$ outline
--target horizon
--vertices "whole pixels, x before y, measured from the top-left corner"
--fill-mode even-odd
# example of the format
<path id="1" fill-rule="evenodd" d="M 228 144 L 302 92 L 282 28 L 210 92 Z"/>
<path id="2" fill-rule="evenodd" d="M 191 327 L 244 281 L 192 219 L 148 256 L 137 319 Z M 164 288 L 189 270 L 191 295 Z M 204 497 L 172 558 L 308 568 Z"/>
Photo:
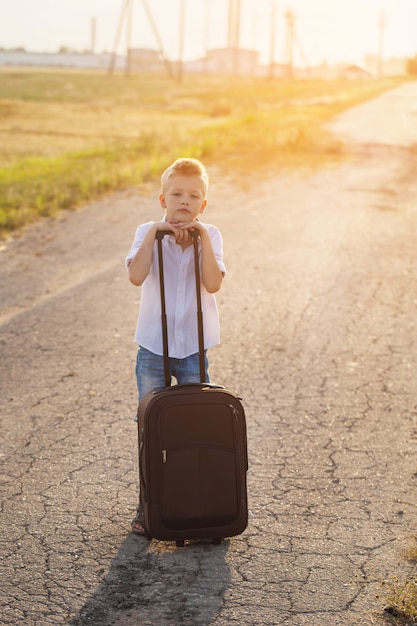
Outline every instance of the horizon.
<path id="1" fill-rule="evenodd" d="M 414 57 L 417 53 L 417 3 L 413 0 L 368 0 L 364 6 L 363 0 L 315 0 L 314 5 L 308 0 L 292 0 L 285 4 L 268 0 L 240 0 L 241 11 L 238 43 L 240 48 L 259 51 L 261 64 L 267 64 L 272 57 L 275 63 L 284 62 L 288 51 L 289 24 L 287 17 L 288 9 L 294 13 L 293 52 L 294 64 L 300 66 L 345 63 L 364 64 L 366 55 L 381 55 L 383 59 Z M 128 44 L 127 15 L 122 11 L 125 0 L 113 0 L 104 6 L 101 0 L 61 0 L 58 7 L 49 0 L 14 0 L 13 5 L 0 4 L 0 24 L 7 26 L 0 34 L 0 48 L 12 51 L 19 47 L 30 53 L 57 53 L 61 47 L 80 52 L 92 49 L 95 53 L 114 52 L 124 55 Z M 172 61 L 182 58 L 185 62 L 204 57 L 207 49 L 228 48 L 229 0 L 169 0 L 153 0 L 152 4 L 132 0 L 131 48 L 159 49 L 160 42 L 165 54 Z M 181 44 L 181 22 L 185 38 Z M 117 48 L 116 43 L 118 31 L 120 35 Z"/>

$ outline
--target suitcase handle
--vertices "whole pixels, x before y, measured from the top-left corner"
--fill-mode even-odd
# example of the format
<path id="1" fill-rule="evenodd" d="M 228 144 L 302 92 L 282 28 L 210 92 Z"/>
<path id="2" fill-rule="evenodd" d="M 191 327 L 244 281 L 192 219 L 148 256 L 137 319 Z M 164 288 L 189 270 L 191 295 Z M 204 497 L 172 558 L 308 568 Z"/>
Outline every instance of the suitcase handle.
<path id="1" fill-rule="evenodd" d="M 180 388 L 182 391 L 186 387 L 204 389 L 225 389 L 225 387 L 214 383 L 210 383 L 206 382 L 201 383 L 195 382 L 197 383 L 183 383 L 179 385 L 173 385 L 169 387 L 154 391 L 155 394 L 166 392 L 174 392 Z"/>
<path id="2" fill-rule="evenodd" d="M 160 285 L 162 324 L 162 335 L 163 349 L 165 386 L 170 388 L 169 358 L 168 349 L 168 335 L 166 310 L 164 277 L 162 243 L 163 238 L 167 235 L 173 235 L 173 231 L 169 230 L 161 230 L 156 232 L 156 238 L 158 245 L 158 256 Z M 199 356 L 200 378 L 201 383 L 205 382 L 204 336 L 203 325 L 203 319 L 201 295 L 201 287 L 198 248 L 198 240 L 199 234 L 197 230 L 191 230 L 190 233 L 193 239 L 194 257 L 196 285 L 197 311 L 198 344 L 199 348 Z"/>

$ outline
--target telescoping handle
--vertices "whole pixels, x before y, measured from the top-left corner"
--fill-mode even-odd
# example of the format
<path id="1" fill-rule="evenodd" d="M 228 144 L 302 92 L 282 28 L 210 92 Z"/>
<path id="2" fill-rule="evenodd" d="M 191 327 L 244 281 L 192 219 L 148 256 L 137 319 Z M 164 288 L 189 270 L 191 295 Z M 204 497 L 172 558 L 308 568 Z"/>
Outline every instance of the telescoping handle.
<path id="1" fill-rule="evenodd" d="M 162 240 L 165 236 L 174 234 L 169 230 L 157 231 L 156 236 L 158 247 L 159 275 L 160 281 L 162 324 L 162 332 L 164 367 L 165 386 L 170 387 L 169 359 L 168 344 L 168 330 L 166 310 L 163 258 Z M 197 314 L 198 342 L 199 352 L 200 379 L 201 383 L 205 382 L 204 336 L 203 325 L 203 319 L 201 293 L 201 285 L 199 261 L 198 246 L 198 231 L 190 231 L 193 241 L 194 259 L 196 286 Z"/>

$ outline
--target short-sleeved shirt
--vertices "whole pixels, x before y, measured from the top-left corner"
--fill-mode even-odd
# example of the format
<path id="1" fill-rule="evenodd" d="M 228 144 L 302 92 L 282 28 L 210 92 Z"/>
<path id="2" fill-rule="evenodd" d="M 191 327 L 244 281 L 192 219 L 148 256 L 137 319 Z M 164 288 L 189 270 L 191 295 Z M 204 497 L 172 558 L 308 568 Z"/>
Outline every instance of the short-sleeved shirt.
<path id="1" fill-rule="evenodd" d="M 165 293 L 168 333 L 168 353 L 170 357 L 182 359 L 198 352 L 198 337 L 195 268 L 193 245 L 184 250 L 177 244 L 174 236 L 167 236 L 162 239 L 163 250 Z M 161 307 L 157 245 L 155 240 L 151 269 L 142 286 L 141 301 L 135 336 L 135 342 L 159 356 L 163 354 L 161 313 Z M 207 349 L 218 344 L 220 340 L 219 317 L 215 295 L 209 292 L 201 285 L 204 337 L 204 347 Z M 216 260 L 222 272 L 226 272 L 223 261 L 223 243 L 221 234 L 216 226 L 204 224 L 209 234 Z M 133 244 L 126 259 L 127 267 L 140 248 L 149 227 L 155 222 L 149 222 L 137 228 Z M 199 249 L 201 252 L 201 244 L 199 240 Z"/>

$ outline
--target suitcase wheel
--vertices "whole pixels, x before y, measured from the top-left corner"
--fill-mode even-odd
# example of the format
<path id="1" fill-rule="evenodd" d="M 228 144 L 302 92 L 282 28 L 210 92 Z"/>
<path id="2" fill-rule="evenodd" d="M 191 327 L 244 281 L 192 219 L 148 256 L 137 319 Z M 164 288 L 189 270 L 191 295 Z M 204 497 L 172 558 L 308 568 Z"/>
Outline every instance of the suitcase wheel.
<path id="1" fill-rule="evenodd" d="M 213 545 L 219 545 L 221 544 L 223 539 L 219 537 L 215 538 L 213 538 Z"/>
<path id="2" fill-rule="evenodd" d="M 181 539 L 180 540 L 176 540 L 176 547 L 184 547 L 185 543 L 185 541 Z"/>

